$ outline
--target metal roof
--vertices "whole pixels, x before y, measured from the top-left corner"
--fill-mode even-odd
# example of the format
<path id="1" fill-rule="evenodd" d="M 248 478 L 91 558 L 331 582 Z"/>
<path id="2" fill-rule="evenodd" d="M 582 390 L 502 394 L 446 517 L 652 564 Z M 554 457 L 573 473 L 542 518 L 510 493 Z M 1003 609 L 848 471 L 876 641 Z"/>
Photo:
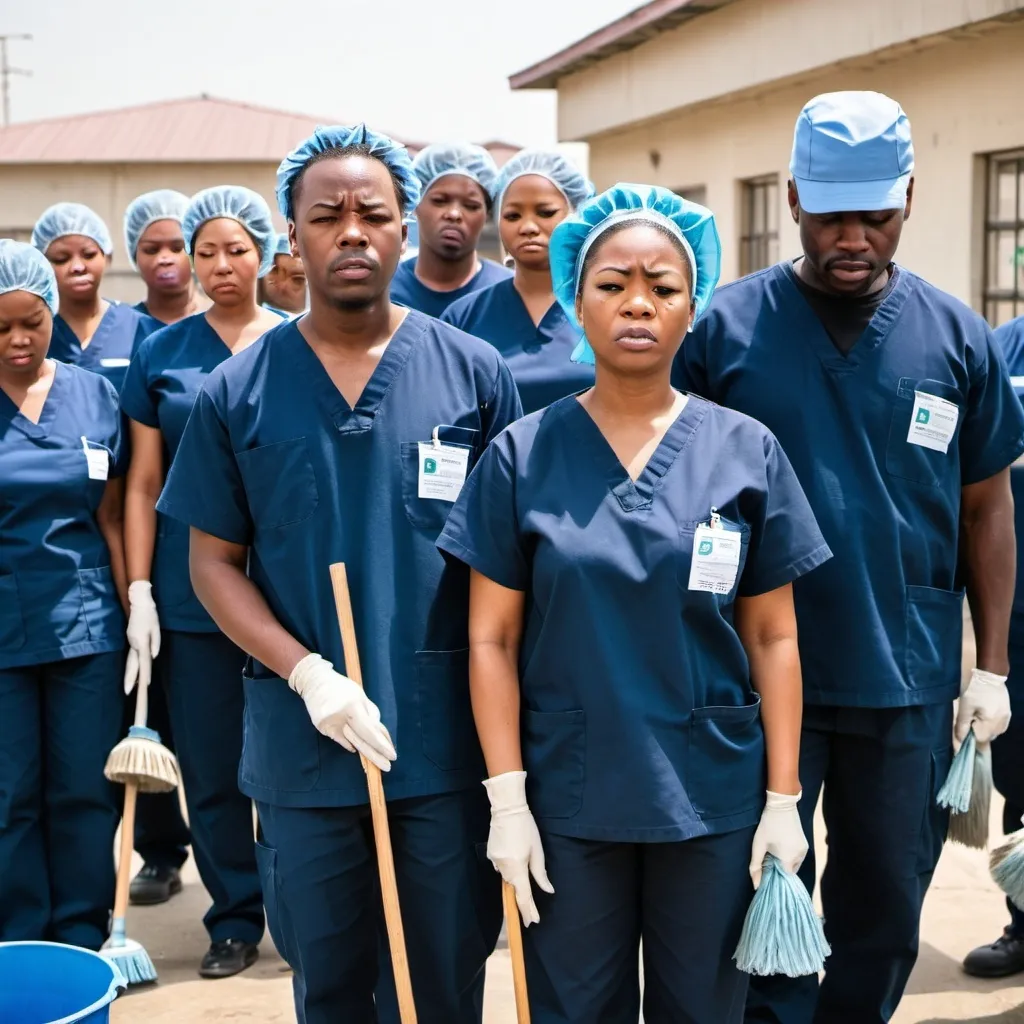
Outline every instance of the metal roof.
<path id="1" fill-rule="evenodd" d="M 548 89 L 556 87 L 559 79 L 583 69 L 622 51 L 634 48 L 663 32 L 694 18 L 721 8 L 735 0 L 652 0 L 613 22 L 599 29 L 555 54 L 511 76 L 509 82 L 512 89 Z"/>
<path id="2" fill-rule="evenodd" d="M 319 124 L 344 123 L 335 117 L 317 118 L 204 95 L 67 117 L 13 124 L 0 129 L 0 164 L 71 163 L 277 162 Z M 424 144 L 401 139 L 414 153 Z"/>

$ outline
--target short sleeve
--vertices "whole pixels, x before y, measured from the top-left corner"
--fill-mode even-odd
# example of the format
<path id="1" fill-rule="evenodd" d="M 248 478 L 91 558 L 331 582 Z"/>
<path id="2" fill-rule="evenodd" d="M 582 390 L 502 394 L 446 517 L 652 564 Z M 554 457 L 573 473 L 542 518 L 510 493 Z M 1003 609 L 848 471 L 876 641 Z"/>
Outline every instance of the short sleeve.
<path id="1" fill-rule="evenodd" d="M 984 325 L 982 342 L 973 352 L 973 365 L 969 365 L 970 381 L 966 412 L 959 439 L 962 484 L 967 485 L 985 480 L 1006 468 L 1024 452 L 1024 410 L 1013 388 L 1004 358 L 990 330 Z"/>
<path id="2" fill-rule="evenodd" d="M 151 344 L 142 344 L 137 349 L 130 362 L 121 391 L 121 406 L 128 418 L 148 427 L 159 428 L 159 423 L 157 406 L 149 387 L 149 365 L 152 348 Z"/>
<path id="3" fill-rule="evenodd" d="M 767 432 L 764 438 L 765 460 L 765 487 L 757 510 L 752 520 L 752 530 L 748 553 L 738 592 L 742 596 L 756 596 L 784 586 L 817 567 L 832 557 L 794 470 L 778 441 Z"/>
<path id="4" fill-rule="evenodd" d="M 226 403 L 208 390 L 216 378 L 211 378 L 198 394 L 157 506 L 159 511 L 213 536 L 232 543 L 249 545 L 253 535 L 253 523 L 241 475 L 226 424 L 226 417 L 219 405 Z"/>
<path id="5" fill-rule="evenodd" d="M 497 362 L 497 370 L 491 394 L 482 413 L 482 418 L 484 429 L 484 444 L 487 445 L 511 423 L 522 417 L 523 412 L 519 394 L 511 372 L 504 360 L 498 357 Z"/>
<path id="6" fill-rule="evenodd" d="M 681 347 L 675 358 L 672 373 L 672 382 L 674 387 L 683 392 L 689 392 L 714 401 L 716 397 L 710 393 L 706 360 L 708 341 L 709 320 L 706 316 L 695 326 L 694 330 L 685 336 Z"/>
<path id="7" fill-rule="evenodd" d="M 453 302 L 444 310 L 439 319 L 443 322 L 464 330 L 467 319 L 463 311 L 469 308 L 469 304 L 471 300 L 472 296 L 466 296 Z"/>
<path id="8" fill-rule="evenodd" d="M 461 561 L 501 586 L 518 591 L 526 591 L 529 580 L 529 565 L 524 553 L 516 509 L 515 478 L 514 466 L 508 451 L 508 435 L 504 434 L 487 448 L 471 473 L 451 511 L 436 544 L 442 553 Z"/>

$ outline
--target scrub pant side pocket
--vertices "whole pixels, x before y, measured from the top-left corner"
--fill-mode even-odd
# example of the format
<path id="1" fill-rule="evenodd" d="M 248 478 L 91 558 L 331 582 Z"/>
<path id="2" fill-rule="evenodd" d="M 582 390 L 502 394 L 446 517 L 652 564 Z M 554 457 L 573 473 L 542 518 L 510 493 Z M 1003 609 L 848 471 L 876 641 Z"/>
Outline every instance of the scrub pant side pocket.
<path id="1" fill-rule="evenodd" d="M 259 447 L 237 453 L 236 457 L 255 524 L 258 530 L 272 530 L 308 519 L 315 513 L 318 505 L 318 488 L 308 446 L 304 436 Z"/>
<path id="2" fill-rule="evenodd" d="M 950 722 L 949 738 L 943 740 L 940 746 L 932 750 L 930 756 L 930 766 L 931 776 L 929 788 L 929 801 L 922 816 L 920 854 L 917 870 L 919 874 L 930 875 L 935 869 L 947 837 L 949 825 L 949 811 L 938 806 L 938 795 L 947 777 L 953 757 L 952 740 L 952 722 Z"/>
<path id="3" fill-rule="evenodd" d="M 586 755 L 586 724 L 584 711 L 542 712 L 525 709 L 522 714 L 522 744 L 530 807 L 537 818 L 571 818 L 579 812 L 583 804 Z"/>
<path id="4" fill-rule="evenodd" d="M 277 951 L 286 962 L 292 963 L 291 947 L 287 941 L 287 931 L 281 918 L 281 905 L 279 897 L 279 885 L 277 871 L 277 852 L 258 839 L 255 842 L 255 855 L 259 873 L 268 928 Z"/>
<path id="5" fill-rule="evenodd" d="M 25 643 L 26 637 L 16 577 L 12 574 L 0 574 L 0 651 L 10 653 L 21 648 Z"/>
<path id="6" fill-rule="evenodd" d="M 460 770 L 482 761 L 471 707 L 469 687 L 469 649 L 451 651 L 420 651 L 416 653 L 418 695 L 421 726 L 421 739 L 424 755 L 438 768 L 444 771 Z"/>
<path id="7" fill-rule="evenodd" d="M 961 662 L 963 599 L 962 592 L 919 586 L 906 586 L 906 601 L 905 673 L 910 687 L 915 690 L 929 690 L 949 688 L 951 700 L 959 690 Z"/>
<path id="8" fill-rule="evenodd" d="M 741 815 L 759 810 L 764 800 L 766 768 L 763 730 L 760 718 L 760 697 L 755 695 L 754 703 L 736 707 L 703 707 L 693 709 L 689 732 L 689 750 L 686 789 L 694 810 L 704 821 Z"/>

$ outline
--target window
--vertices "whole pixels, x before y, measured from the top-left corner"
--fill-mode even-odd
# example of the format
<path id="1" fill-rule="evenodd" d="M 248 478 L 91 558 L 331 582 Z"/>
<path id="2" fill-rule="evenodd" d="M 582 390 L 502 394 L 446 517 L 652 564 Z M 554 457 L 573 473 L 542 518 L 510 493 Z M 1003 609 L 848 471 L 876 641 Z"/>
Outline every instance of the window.
<path id="1" fill-rule="evenodd" d="M 745 275 L 778 262 L 779 244 L 779 180 L 777 174 L 741 181 L 742 196 L 740 250 L 740 274 Z"/>
<path id="2" fill-rule="evenodd" d="M 984 292 L 984 315 L 992 326 L 998 326 L 1024 313 L 1024 150 L 1007 153 L 991 154 L 987 161 Z"/>
<path id="3" fill-rule="evenodd" d="M 706 206 L 706 187 L 703 185 L 695 185 L 672 189 L 675 193 L 684 199 L 701 205 Z"/>

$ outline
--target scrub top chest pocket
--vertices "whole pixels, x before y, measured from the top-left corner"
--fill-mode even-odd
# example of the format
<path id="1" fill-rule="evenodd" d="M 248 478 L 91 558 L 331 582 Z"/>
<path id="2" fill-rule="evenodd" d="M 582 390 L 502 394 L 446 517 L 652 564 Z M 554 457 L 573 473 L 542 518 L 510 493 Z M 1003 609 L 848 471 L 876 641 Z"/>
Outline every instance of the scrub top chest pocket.
<path id="1" fill-rule="evenodd" d="M 407 518 L 414 528 L 440 533 L 474 463 L 478 450 L 480 434 L 478 430 L 447 425 L 437 425 L 427 440 L 401 443 L 402 488 L 403 500 Z"/>
<path id="2" fill-rule="evenodd" d="M 274 530 L 309 519 L 316 511 L 319 499 L 316 478 L 305 436 L 265 445 L 237 453 L 236 457 L 256 531 Z"/>
<path id="3" fill-rule="evenodd" d="M 955 386 L 934 380 L 903 377 L 899 380 L 891 421 L 886 454 L 886 469 L 890 475 L 928 486 L 939 486 L 947 479 L 956 461 L 956 453 L 963 408 L 963 396 Z"/>
<path id="4" fill-rule="evenodd" d="M 714 509 L 706 520 L 683 523 L 681 527 L 682 555 L 680 566 L 680 582 L 691 597 L 701 594 L 713 594 L 720 606 L 734 602 L 745 563 L 750 539 L 750 526 L 724 518 Z"/>

